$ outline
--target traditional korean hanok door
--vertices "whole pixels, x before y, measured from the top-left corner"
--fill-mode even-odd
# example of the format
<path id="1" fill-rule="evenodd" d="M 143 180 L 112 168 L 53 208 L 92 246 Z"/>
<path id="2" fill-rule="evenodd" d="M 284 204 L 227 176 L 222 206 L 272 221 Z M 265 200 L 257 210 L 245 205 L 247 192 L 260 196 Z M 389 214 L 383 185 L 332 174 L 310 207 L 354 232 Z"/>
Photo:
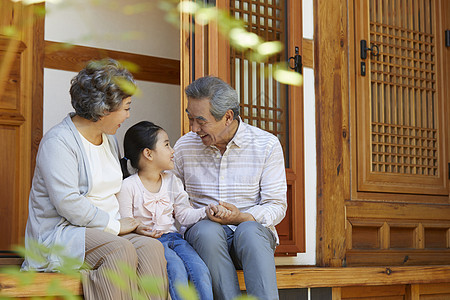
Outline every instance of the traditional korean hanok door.
<path id="1" fill-rule="evenodd" d="M 288 185 L 288 211 L 286 217 L 277 227 L 281 243 L 277 250 L 277 255 L 294 255 L 305 250 L 304 214 L 303 145 L 303 90 L 301 86 L 288 86 L 275 81 L 273 75 L 276 63 L 286 61 L 291 57 L 302 54 L 302 42 L 301 1 L 295 0 L 216 0 L 215 5 L 220 9 L 228 11 L 230 15 L 245 22 L 247 30 L 256 34 L 266 41 L 280 41 L 284 46 L 284 51 L 264 62 L 255 62 L 243 53 L 231 48 L 225 38 L 219 34 L 215 23 L 207 26 L 193 25 L 192 20 L 182 19 L 191 25 L 190 33 L 184 34 L 182 50 L 182 85 L 186 87 L 193 79 L 206 75 L 214 75 L 220 77 L 232 85 L 239 93 L 241 104 L 241 116 L 244 122 L 256 126 L 274 134 L 279 138 L 284 150 L 286 161 L 286 170 Z M 183 132 L 189 132 L 188 120 L 183 114 L 184 121 Z M 186 106 L 185 98 L 182 108 Z"/>
<path id="2" fill-rule="evenodd" d="M 43 28 L 42 5 L 22 5 L 22 2 L 15 2 L 8 0 L 0 0 L 0 161 L 0 250 L 10 250 L 12 245 L 22 244 L 28 212 L 28 198 L 36 152 L 42 132 L 42 98 Z"/>
<path id="3" fill-rule="evenodd" d="M 450 256 L 450 224 L 448 151 L 449 114 L 448 86 L 444 83 L 450 69 L 444 67 L 450 53 L 444 44 L 444 34 L 443 21 L 450 13 L 448 4 L 441 0 L 354 0 L 351 9 L 351 16 L 353 20 L 354 46 L 353 50 L 355 87 L 352 99 L 353 136 L 357 138 L 352 141 L 352 196 L 346 207 L 349 234 L 347 260 L 348 265 L 387 264 L 411 264 L 448 263 Z"/>

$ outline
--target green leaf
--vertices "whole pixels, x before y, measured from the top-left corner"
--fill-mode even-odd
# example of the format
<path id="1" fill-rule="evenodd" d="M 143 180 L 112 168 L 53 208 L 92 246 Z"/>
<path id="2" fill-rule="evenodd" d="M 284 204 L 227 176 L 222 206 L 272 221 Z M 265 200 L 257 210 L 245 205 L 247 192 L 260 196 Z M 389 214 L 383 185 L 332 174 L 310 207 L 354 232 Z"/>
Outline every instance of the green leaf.
<path id="1" fill-rule="evenodd" d="M 140 66 L 130 61 L 124 60 L 118 60 L 119 63 L 125 68 L 131 72 L 135 73 L 139 72 L 140 68 Z"/>
<path id="2" fill-rule="evenodd" d="M 181 1 L 177 7 L 180 12 L 183 13 L 191 14 L 195 14 L 198 9 L 199 9 L 199 5 L 196 3 L 192 1 Z"/>
<path id="3" fill-rule="evenodd" d="M 26 286 L 31 284 L 35 281 L 36 272 L 32 271 L 26 272 L 22 272 L 20 271 L 20 267 L 6 267 L 1 269 L 1 272 L 9 275 L 17 280 L 19 286 Z"/>
<path id="4" fill-rule="evenodd" d="M 116 272 L 112 270 L 105 270 L 104 273 L 107 278 L 114 284 L 118 286 L 120 289 L 124 290 L 128 290 L 129 288 L 127 285 L 127 284 L 120 275 Z"/>
<path id="5" fill-rule="evenodd" d="M 258 298 L 253 296 L 247 295 L 243 295 L 239 296 L 233 299 L 234 300 L 258 300 Z"/>
<path id="6" fill-rule="evenodd" d="M 36 247 L 30 246 L 30 249 L 27 249 L 21 246 L 12 247 L 14 248 L 12 249 L 21 255 L 19 256 L 26 257 L 30 260 L 40 264 L 42 264 L 46 263 L 47 259 L 43 256 L 43 253 L 39 251 L 42 247 L 37 247 L 40 245 L 36 245 Z M 33 241 L 30 241 L 30 245 L 33 245 Z"/>
<path id="7" fill-rule="evenodd" d="M 131 281 L 135 281 L 137 284 L 138 278 L 138 277 L 135 269 L 132 269 L 129 265 L 124 262 L 118 262 L 117 264 L 123 277 L 130 279 Z"/>
<path id="8" fill-rule="evenodd" d="M 181 297 L 182 299 L 187 300 L 198 300 L 199 298 L 197 293 L 195 287 L 190 284 L 188 285 L 183 284 L 179 283 L 175 283 L 175 288 L 177 292 Z"/>
<path id="9" fill-rule="evenodd" d="M 1 33 L 6 36 L 11 37 L 16 36 L 18 33 L 18 31 L 16 27 L 12 25 L 8 25 L 10 26 L 5 26 L 1 27 Z"/>
<path id="10" fill-rule="evenodd" d="M 277 65 L 276 67 L 273 75 L 275 80 L 283 84 L 298 86 L 301 86 L 303 83 L 303 77 L 302 75 L 298 73 L 293 71 L 287 70 L 285 66 L 282 66 L 282 64 Z"/>
<path id="11" fill-rule="evenodd" d="M 139 287 L 143 290 L 149 294 L 158 294 L 158 290 L 159 292 L 163 283 L 163 281 L 161 278 L 157 278 L 153 276 L 143 276 L 139 278 L 138 283 Z"/>
<path id="12" fill-rule="evenodd" d="M 213 20 L 217 20 L 218 16 L 218 11 L 216 7 L 207 7 L 205 8 L 201 8 L 196 11 L 195 16 L 195 21 L 196 23 L 201 25 L 205 25 L 209 24 L 209 22 Z"/>
<path id="13" fill-rule="evenodd" d="M 259 45 L 256 50 L 259 54 L 267 56 L 273 55 L 280 52 L 283 48 L 283 44 L 281 42 L 277 41 L 273 41 L 269 42 L 265 42 Z"/>
<path id="14" fill-rule="evenodd" d="M 240 48 L 253 48 L 260 44 L 261 40 L 259 36 L 254 33 L 250 32 L 247 32 L 245 29 L 241 28 L 232 28 L 229 33 L 230 41 L 234 45 Z"/>
<path id="15" fill-rule="evenodd" d="M 114 83 L 117 84 L 122 91 L 130 95 L 136 95 L 136 96 L 140 95 L 140 91 L 135 84 L 131 82 L 125 78 L 123 77 L 117 76 L 113 78 Z"/>

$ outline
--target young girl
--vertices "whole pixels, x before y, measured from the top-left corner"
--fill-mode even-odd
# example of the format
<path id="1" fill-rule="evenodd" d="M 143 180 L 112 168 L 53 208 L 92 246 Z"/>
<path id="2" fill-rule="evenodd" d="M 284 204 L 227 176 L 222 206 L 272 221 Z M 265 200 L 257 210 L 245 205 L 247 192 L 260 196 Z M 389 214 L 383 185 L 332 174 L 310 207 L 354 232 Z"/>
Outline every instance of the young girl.
<path id="1" fill-rule="evenodd" d="M 175 287 L 176 283 L 187 285 L 189 280 L 193 283 L 201 299 L 206 300 L 213 299 L 211 277 L 208 268 L 196 252 L 177 230 L 176 221 L 183 226 L 190 226 L 203 219 L 207 218 L 205 208 L 195 209 L 191 207 L 181 180 L 171 173 L 166 171 L 174 168 L 173 157 L 174 150 L 170 146 L 168 135 L 162 128 L 148 121 L 142 121 L 129 128 L 124 137 L 124 147 L 125 157 L 138 172 L 130 177 L 126 165 L 122 163 L 124 176 L 128 176 L 123 182 L 121 190 L 117 195 L 119 203 L 119 211 L 122 218 L 133 217 L 141 223 L 135 231 L 139 234 L 150 236 L 158 239 L 164 246 L 169 282 L 169 291 L 173 300 L 180 299 Z"/>

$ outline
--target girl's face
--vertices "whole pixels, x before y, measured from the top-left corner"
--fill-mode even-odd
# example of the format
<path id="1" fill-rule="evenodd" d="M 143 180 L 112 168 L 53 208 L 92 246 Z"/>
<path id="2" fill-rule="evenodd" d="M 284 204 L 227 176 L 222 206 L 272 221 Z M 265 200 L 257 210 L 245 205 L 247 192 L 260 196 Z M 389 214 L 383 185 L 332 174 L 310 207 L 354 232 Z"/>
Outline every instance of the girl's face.
<path id="1" fill-rule="evenodd" d="M 162 170 L 170 170 L 174 168 L 173 155 L 174 151 L 170 145 L 169 138 L 167 134 L 164 130 L 159 130 L 157 136 L 157 140 L 154 151 L 152 149 L 153 164 L 154 163 Z"/>
<path id="2" fill-rule="evenodd" d="M 113 135 L 121 125 L 130 115 L 131 96 L 123 99 L 121 104 L 119 108 L 115 111 L 111 112 L 107 115 L 100 118 L 96 123 L 96 125 L 102 133 Z"/>

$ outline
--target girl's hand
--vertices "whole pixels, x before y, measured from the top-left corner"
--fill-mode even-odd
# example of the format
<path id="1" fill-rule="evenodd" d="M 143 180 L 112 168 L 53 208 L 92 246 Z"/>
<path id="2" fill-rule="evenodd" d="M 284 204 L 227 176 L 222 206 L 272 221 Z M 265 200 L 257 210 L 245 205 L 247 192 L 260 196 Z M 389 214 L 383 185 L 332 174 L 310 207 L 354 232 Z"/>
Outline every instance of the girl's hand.
<path id="1" fill-rule="evenodd" d="M 224 218 L 228 217 L 231 213 L 231 210 L 228 209 L 222 205 L 218 204 L 220 205 L 209 204 L 207 208 L 207 214 L 215 217 L 218 218 Z M 209 214 L 208 213 L 209 211 Z"/>
<path id="2" fill-rule="evenodd" d="M 120 230 L 119 235 L 123 235 L 131 232 L 134 231 L 137 227 L 139 223 L 138 221 L 131 217 L 126 217 L 128 218 L 123 218 L 119 220 L 120 224 Z"/>
<path id="3" fill-rule="evenodd" d="M 148 236 L 154 238 L 158 238 L 162 236 L 163 232 L 156 230 L 150 230 L 152 229 L 148 226 L 141 224 L 139 224 L 135 230 L 136 233 L 142 235 Z"/>

